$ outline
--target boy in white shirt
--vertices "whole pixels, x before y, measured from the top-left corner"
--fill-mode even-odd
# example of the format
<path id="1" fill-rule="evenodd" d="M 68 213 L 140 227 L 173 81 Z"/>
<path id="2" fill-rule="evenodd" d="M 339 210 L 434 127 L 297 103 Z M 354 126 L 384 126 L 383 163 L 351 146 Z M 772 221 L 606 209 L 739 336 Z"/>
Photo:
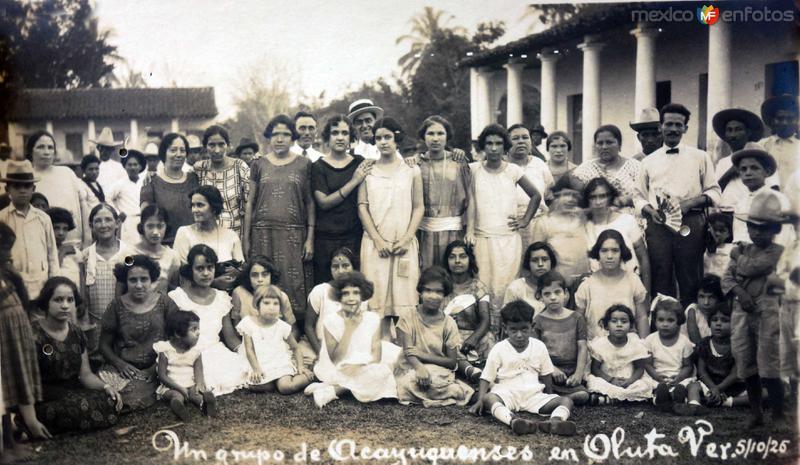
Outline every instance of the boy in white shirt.
<path id="1" fill-rule="evenodd" d="M 570 436 L 576 434 L 576 424 L 568 420 L 573 404 L 570 399 L 552 393 L 552 380 L 553 366 L 544 343 L 531 337 L 532 331 L 533 307 L 522 301 L 515 301 L 506 305 L 501 311 L 502 325 L 507 338 L 494 346 L 488 356 L 481 378 L 477 401 L 470 408 L 470 412 L 479 416 L 487 408 L 496 419 L 511 427 L 515 434 L 529 434 L 539 432 Z M 523 411 L 550 416 L 549 421 L 531 421 L 511 414 L 518 411 Z"/>

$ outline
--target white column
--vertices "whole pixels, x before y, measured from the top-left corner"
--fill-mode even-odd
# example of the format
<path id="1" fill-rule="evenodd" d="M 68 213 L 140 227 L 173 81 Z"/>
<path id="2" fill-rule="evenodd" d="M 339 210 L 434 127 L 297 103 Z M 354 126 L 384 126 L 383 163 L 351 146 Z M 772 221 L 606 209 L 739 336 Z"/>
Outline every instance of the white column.
<path id="1" fill-rule="evenodd" d="M 593 132 L 600 126 L 601 114 L 600 81 L 600 52 L 603 46 L 594 36 L 586 36 L 583 43 L 577 46 L 583 53 L 583 85 L 582 108 L 583 123 L 582 128 L 582 152 L 584 161 L 592 158 Z"/>
<path id="2" fill-rule="evenodd" d="M 523 96 L 522 71 L 524 67 L 524 63 L 509 63 L 503 66 L 507 69 L 507 110 L 506 127 L 523 122 Z"/>
<path id="3" fill-rule="evenodd" d="M 51 134 L 55 135 L 54 134 L 54 129 L 52 121 L 48 120 L 47 120 L 45 124 L 45 130 Z"/>
<path id="4" fill-rule="evenodd" d="M 478 71 L 478 85 L 477 102 L 479 121 L 478 120 L 479 134 L 482 129 L 493 121 L 491 109 L 490 94 L 490 79 L 486 69 L 482 69 Z"/>
<path id="5" fill-rule="evenodd" d="M 541 70 L 540 87 L 540 122 L 547 132 L 551 132 L 557 129 L 557 61 L 561 56 L 552 49 L 545 49 L 540 53 L 539 58 L 542 64 Z"/>
<path id="6" fill-rule="evenodd" d="M 89 119 L 87 125 L 87 139 L 91 141 L 92 141 L 96 140 L 97 136 L 96 135 L 96 130 L 95 123 L 93 119 Z"/>
<path id="7" fill-rule="evenodd" d="M 473 140 L 477 139 L 482 129 L 480 126 L 480 120 L 478 100 L 479 73 L 477 68 L 472 67 L 470 70 L 470 119 L 471 137 Z"/>
<path id="8" fill-rule="evenodd" d="M 130 139 L 129 141 L 132 146 L 137 146 L 138 142 L 139 129 L 138 128 L 138 121 L 135 119 L 130 119 Z"/>
<path id="9" fill-rule="evenodd" d="M 171 121 L 171 132 L 178 132 L 180 128 L 179 126 L 179 122 L 178 118 L 173 118 Z"/>
<path id="10" fill-rule="evenodd" d="M 22 142 L 22 137 L 19 136 L 17 132 L 17 125 L 12 122 L 8 122 L 8 132 L 9 144 L 12 150 L 11 155 L 11 159 L 18 160 L 24 160 L 24 148 Z"/>
<path id="11" fill-rule="evenodd" d="M 651 108 L 656 106 L 656 87 L 655 64 L 656 40 L 658 29 L 650 26 L 646 23 L 639 23 L 638 27 L 630 32 L 636 39 L 637 44 L 636 49 L 635 94 L 635 101 L 634 116 L 639 114 L 645 108 Z"/>
<path id="12" fill-rule="evenodd" d="M 707 149 L 710 153 L 717 143 L 718 138 L 712 128 L 712 118 L 717 112 L 732 106 L 731 28 L 731 22 L 719 21 L 709 28 L 708 80 L 707 101 L 707 112 L 706 135 Z"/>

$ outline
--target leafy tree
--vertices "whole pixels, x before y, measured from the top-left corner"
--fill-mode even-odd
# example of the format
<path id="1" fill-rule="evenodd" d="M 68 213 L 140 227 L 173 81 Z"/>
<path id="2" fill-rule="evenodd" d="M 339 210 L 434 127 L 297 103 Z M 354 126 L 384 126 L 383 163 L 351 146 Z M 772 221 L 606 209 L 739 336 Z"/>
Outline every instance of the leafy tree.
<path id="1" fill-rule="evenodd" d="M 534 19 L 534 21 L 529 27 L 529 31 L 533 32 L 539 26 L 544 26 L 549 27 L 563 22 L 571 18 L 578 13 L 592 7 L 591 5 L 576 3 L 547 3 L 545 4 L 528 4 L 525 12 L 520 19 L 524 21 Z"/>
<path id="2" fill-rule="evenodd" d="M 426 49 L 435 38 L 448 31 L 457 34 L 463 34 L 467 31 L 461 26 L 446 27 L 447 23 L 455 19 L 452 15 L 445 16 L 446 12 L 427 6 L 422 12 L 415 16 L 409 21 L 411 25 L 411 34 L 403 35 L 396 39 L 396 44 L 407 42 L 411 43 L 410 51 L 404 55 L 398 60 L 398 64 L 402 67 L 402 74 L 405 76 L 411 75 L 418 65 Z"/>

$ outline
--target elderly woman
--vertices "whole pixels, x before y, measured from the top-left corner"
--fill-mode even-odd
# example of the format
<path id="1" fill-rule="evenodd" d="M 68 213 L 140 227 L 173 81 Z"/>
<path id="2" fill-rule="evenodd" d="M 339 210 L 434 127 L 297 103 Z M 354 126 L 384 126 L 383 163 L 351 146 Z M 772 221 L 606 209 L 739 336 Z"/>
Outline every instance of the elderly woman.
<path id="1" fill-rule="evenodd" d="M 241 237 L 246 201 L 249 191 L 250 168 L 246 162 L 240 159 L 227 156 L 230 148 L 230 138 L 226 129 L 218 125 L 212 125 L 207 128 L 203 135 L 203 144 L 209 157 L 208 159 L 199 161 L 193 165 L 194 171 L 198 178 L 201 185 L 215 186 L 219 191 L 223 200 L 223 206 L 219 216 L 220 226 L 231 230 Z"/>
<path id="2" fill-rule="evenodd" d="M 36 415 L 51 433 L 74 431 L 85 431 L 110 427 L 115 424 L 123 404 L 122 397 L 114 387 L 102 380 L 91 371 L 87 349 L 87 340 L 80 328 L 74 325 L 71 320 L 81 299 L 75 284 L 63 276 L 47 280 L 38 300 L 38 308 L 45 313 L 45 317 L 32 323 L 43 388 L 43 401 L 36 404 Z"/>
<path id="3" fill-rule="evenodd" d="M 420 156 L 418 165 L 422 176 L 425 214 L 419 227 L 420 265 L 422 270 L 434 265 L 443 266 L 444 249 L 453 241 L 463 239 L 464 229 L 462 218 L 466 211 L 469 199 L 469 166 L 461 159 L 456 159 L 451 151 L 445 149 L 454 136 L 452 124 L 438 114 L 425 119 L 418 132 L 419 139 L 425 142 L 427 151 Z"/>
<path id="4" fill-rule="evenodd" d="M 641 166 L 638 161 L 620 156 L 620 151 L 622 140 L 620 129 L 613 125 L 602 125 L 594 132 L 594 152 L 597 158 L 585 161 L 571 173 L 572 187 L 580 192 L 592 178 L 603 177 L 620 193 L 616 205 L 626 208 L 626 212 L 634 214 L 632 201 Z"/>
<path id="5" fill-rule="evenodd" d="M 546 146 L 549 156 L 547 164 L 553 178 L 554 183 L 558 182 L 563 176 L 574 170 L 577 166 L 571 160 L 570 154 L 572 149 L 572 142 L 568 135 L 562 131 L 554 131 L 546 138 Z"/>
<path id="6" fill-rule="evenodd" d="M 103 316 L 100 340 L 100 349 L 107 363 L 99 372 L 99 377 L 118 389 L 125 405 L 134 410 L 148 407 L 155 402 L 155 391 L 158 385 L 156 378 L 156 354 L 152 347 L 155 342 L 165 339 L 164 331 L 166 315 L 171 311 L 177 311 L 177 307 L 171 299 L 163 294 L 155 292 L 153 284 L 159 279 L 160 269 L 158 263 L 144 255 L 134 255 L 125 263 L 115 264 L 114 273 L 117 280 L 122 286 L 122 295 L 112 300 Z"/>
<path id="7" fill-rule="evenodd" d="M 264 255 L 273 261 L 285 280 L 285 288 L 298 321 L 302 321 L 305 314 L 307 296 L 312 284 L 312 272 L 310 264 L 314 254 L 314 239 L 316 219 L 315 203 L 311 191 L 311 163 L 307 158 L 289 151 L 292 144 L 298 137 L 293 121 L 288 115 L 278 115 L 269 122 L 263 134 L 270 141 L 271 151 L 251 164 L 250 195 L 247 200 L 243 239 L 244 251 L 251 256 Z"/>
<path id="8" fill-rule="evenodd" d="M 54 166 L 57 154 L 55 141 L 53 135 L 46 131 L 40 131 L 33 134 L 28 138 L 25 148 L 25 157 L 32 162 L 35 176 L 39 179 L 35 184 L 37 191 L 46 197 L 50 206 L 64 208 L 72 214 L 76 228 L 69 233 L 67 240 L 85 244 L 89 243 L 91 236 L 88 220 L 89 210 L 85 188 L 80 180 L 71 169 L 65 166 Z"/>
<path id="9" fill-rule="evenodd" d="M 486 155 L 485 161 L 471 164 L 471 199 L 475 200 L 469 204 L 466 242 L 474 245 L 480 280 L 488 286 L 492 302 L 492 332 L 499 337 L 499 312 L 502 307 L 502 301 L 507 285 L 518 275 L 522 253 L 522 240 L 518 230 L 527 228 L 539 207 L 542 196 L 520 166 L 504 160 L 505 153 L 512 147 L 507 131 L 497 124 L 491 124 L 483 129 L 478 139 L 479 146 Z M 530 198 L 524 216 L 517 216 L 517 186 L 521 187 Z"/>
<path id="10" fill-rule="evenodd" d="M 322 130 L 322 139 L 328 144 L 330 151 L 312 165 L 312 189 L 317 208 L 317 222 L 314 235 L 314 284 L 320 284 L 331 280 L 331 253 L 342 247 L 347 247 L 358 256 L 360 252 L 363 230 L 358 214 L 357 204 L 358 188 L 370 171 L 373 162 L 365 163 L 363 156 L 349 153 L 350 144 L 355 140 L 355 130 L 345 115 L 334 115 L 327 120 Z"/>
<path id="11" fill-rule="evenodd" d="M 602 231 L 609 229 L 614 229 L 621 233 L 627 247 L 635 253 L 630 261 L 623 263 L 622 267 L 639 275 L 646 289 L 650 287 L 650 265 L 642 230 L 633 215 L 615 210 L 611 207 L 620 193 L 603 177 L 598 177 L 589 181 L 583 191 L 582 196 L 581 207 L 588 209 L 586 226 L 587 244 L 594 244 Z M 601 265 L 593 259 L 590 264 L 592 271 L 597 271 Z"/>
<path id="12" fill-rule="evenodd" d="M 244 260 L 241 242 L 238 235 L 233 231 L 220 224 L 220 216 L 224 209 L 224 200 L 220 192 L 216 187 L 204 185 L 197 188 L 190 193 L 191 207 L 194 218 L 194 224 L 180 227 L 175 237 L 174 249 L 180 258 L 182 263 L 186 263 L 186 258 L 190 249 L 197 244 L 205 244 L 213 249 L 222 263 L 222 275 L 215 280 L 215 287 L 225 290 L 230 289 L 238 275 L 238 269 Z"/>
<path id="13" fill-rule="evenodd" d="M 183 135 L 176 133 L 169 133 L 162 138 L 158 149 L 159 157 L 164 164 L 163 172 L 152 178 L 150 182 L 141 189 L 140 199 L 142 208 L 151 205 L 157 205 L 167 212 L 169 221 L 166 235 L 163 240 L 164 244 L 172 246 L 177 231 L 179 227 L 192 224 L 193 220 L 190 203 L 189 194 L 199 186 L 199 181 L 195 173 L 185 173 L 182 169 L 186 160 L 189 147 L 188 141 Z"/>

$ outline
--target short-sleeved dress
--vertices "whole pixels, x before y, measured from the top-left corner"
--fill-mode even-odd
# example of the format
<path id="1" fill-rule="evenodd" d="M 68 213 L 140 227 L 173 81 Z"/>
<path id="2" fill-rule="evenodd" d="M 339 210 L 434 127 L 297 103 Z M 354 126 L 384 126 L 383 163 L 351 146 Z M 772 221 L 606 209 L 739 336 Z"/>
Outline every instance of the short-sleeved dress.
<path id="1" fill-rule="evenodd" d="M 228 349 L 220 338 L 224 317 L 229 314 L 232 306 L 230 297 L 223 291 L 215 290 L 215 299 L 211 304 L 207 305 L 198 304 L 191 300 L 181 287 L 170 292 L 169 295 L 181 311 L 192 311 L 200 317 L 200 335 L 197 345 L 202 355 L 205 381 L 206 387 L 218 396 L 232 392 L 246 384 L 248 368 L 239 354 Z"/>
<path id="2" fill-rule="evenodd" d="M 251 167 L 251 180 L 257 184 L 257 190 L 249 194 L 254 196 L 249 256 L 262 255 L 269 257 L 280 272 L 286 293 L 289 297 L 297 320 L 302 321 L 305 314 L 307 295 L 312 286 L 312 265 L 303 261 L 303 246 L 307 237 L 306 230 L 308 221 L 306 199 L 310 191 L 311 163 L 306 157 L 295 156 L 294 160 L 285 165 L 274 165 L 266 156 L 255 160 Z"/>
<path id="3" fill-rule="evenodd" d="M 652 356 L 655 371 L 661 376 L 670 377 L 675 377 L 680 372 L 684 360 L 692 356 L 694 349 L 694 345 L 686 336 L 679 334 L 677 339 L 672 346 L 668 346 L 664 345 L 658 332 L 654 332 L 647 336 L 644 341 L 645 344 Z M 688 384 L 688 381 L 693 380 L 693 376 L 684 380 L 681 384 Z"/>
<path id="4" fill-rule="evenodd" d="M 314 284 L 326 283 L 331 280 L 330 264 L 331 254 L 340 247 L 348 247 L 359 259 L 363 230 L 357 209 L 358 189 L 354 189 L 339 205 L 327 210 L 317 207 L 314 249 Z M 339 190 L 351 180 L 356 170 L 365 159 L 359 155 L 354 155 L 352 159 L 346 166 L 339 168 L 331 166 L 326 160 L 322 158 L 313 163 L 311 180 L 312 192 L 320 191 L 324 194 L 329 195 Z M 359 269 L 359 264 L 353 263 L 354 268 Z"/>
<path id="5" fill-rule="evenodd" d="M 22 299 L 19 294 L 18 287 L 22 289 L 23 281 L 17 276 L 12 276 L 10 271 L 0 269 L 0 388 L 0 395 L 4 400 L 5 405 L 10 408 L 20 405 L 30 405 L 42 399 L 42 390 L 39 370 L 35 349 L 34 336 L 28 316 L 23 306 Z"/>
<path id="6" fill-rule="evenodd" d="M 160 273 L 153 291 L 165 294 L 169 291 L 169 284 L 172 277 L 177 276 L 181 262 L 177 253 L 171 248 L 167 246 L 162 246 L 161 250 L 158 254 L 154 254 L 146 250 L 140 248 L 138 244 L 120 244 L 119 252 L 110 260 L 114 263 L 124 263 L 126 257 L 136 255 L 146 255 L 158 263 L 160 267 Z"/>
<path id="7" fill-rule="evenodd" d="M 531 306 L 534 310 L 534 315 L 540 313 L 545 307 L 543 302 L 536 297 L 537 289 L 535 285 L 532 286 L 528 278 L 524 277 L 516 279 L 509 284 L 504 294 L 503 303 L 504 306 L 511 302 L 518 300 L 522 300 Z"/>
<path id="8" fill-rule="evenodd" d="M 547 242 L 553 249 L 557 257 L 557 264 L 556 271 L 563 275 L 569 286 L 573 283 L 577 277 L 590 271 L 589 259 L 586 251 L 590 248 L 584 226 L 585 218 L 581 215 L 566 214 L 556 209 L 536 219 L 534 227 L 533 237 L 538 241 Z"/>
<path id="9" fill-rule="evenodd" d="M 629 271 L 625 271 L 618 279 L 605 277 L 602 273 L 595 273 L 581 283 L 575 295 L 576 306 L 586 309 L 584 314 L 586 318 L 588 331 L 588 340 L 607 335 L 607 331 L 600 326 L 599 321 L 604 315 L 607 309 L 614 304 L 623 304 L 635 312 L 636 305 L 646 301 L 647 292 L 638 276 Z"/>
<path id="10" fill-rule="evenodd" d="M 187 262 L 189 250 L 195 245 L 200 244 L 205 244 L 214 250 L 220 262 L 235 260 L 239 262 L 243 262 L 244 258 L 241 241 L 239 234 L 232 230 L 222 226 L 218 226 L 212 231 L 201 231 L 197 229 L 195 225 L 181 226 L 176 233 L 174 244 L 174 249 L 183 264 Z"/>
<path id="11" fill-rule="evenodd" d="M 609 341 L 607 336 L 599 337 L 588 343 L 590 357 L 602 363 L 601 368 L 609 376 L 627 379 L 633 374 L 635 361 L 647 359 L 650 355 L 643 341 L 634 333 L 629 333 L 627 343 L 621 347 L 617 347 Z M 627 387 L 623 388 L 612 384 L 599 377 L 589 374 L 586 378 L 587 390 L 606 395 L 613 399 L 627 401 L 646 401 L 652 398 L 652 392 L 657 385 L 645 371 L 642 377 Z"/>
<path id="12" fill-rule="evenodd" d="M 711 336 L 704 338 L 698 345 L 698 349 L 697 354 L 699 359 L 704 361 L 706 366 L 706 371 L 714 383 L 718 385 L 724 381 L 731 373 L 735 371 L 735 361 L 731 351 L 724 353 L 718 350 L 713 341 Z M 723 393 L 729 396 L 738 396 L 745 392 L 746 388 L 744 382 L 739 381 L 728 387 Z M 709 388 L 703 383 L 703 387 Z"/>
<path id="13" fill-rule="evenodd" d="M 534 336 L 546 345 L 553 364 L 568 376 L 573 375 L 577 367 L 578 355 L 578 341 L 587 341 L 587 325 L 584 316 L 576 312 L 568 310 L 569 314 L 566 318 L 556 319 L 541 313 L 536 315 L 533 320 L 533 326 Z"/>
<path id="14" fill-rule="evenodd" d="M 680 326 L 680 333 L 688 338 L 689 337 L 688 328 L 688 319 L 690 310 L 694 310 L 696 324 L 701 338 L 705 338 L 711 336 L 711 329 L 704 313 L 699 308 L 697 304 L 693 303 L 686 307 L 685 311 L 686 323 Z"/>
<path id="15" fill-rule="evenodd" d="M 316 328 L 317 339 L 324 344 L 324 332 L 323 327 L 325 319 L 327 315 L 339 312 L 341 308 L 341 304 L 333 299 L 332 293 L 333 289 L 329 283 L 323 283 L 314 287 L 309 295 L 308 302 L 311 308 L 318 316 Z M 361 311 L 368 311 L 368 303 L 364 300 L 361 305 Z"/>
<path id="16" fill-rule="evenodd" d="M 538 217 L 547 213 L 548 208 L 544 201 L 545 195 L 548 190 L 552 188 L 555 182 L 551 172 L 546 163 L 537 157 L 529 156 L 528 162 L 524 167 L 524 174 L 532 183 L 542 197 L 542 201 L 539 206 L 534 218 Z M 517 216 L 521 217 L 526 213 L 530 198 L 521 186 L 517 186 Z M 519 231 L 522 241 L 522 247 L 524 251 L 530 244 L 535 241 L 533 234 L 533 227 L 535 223 L 532 220 L 528 227 Z"/>
<path id="17" fill-rule="evenodd" d="M 237 324 L 236 329 L 243 337 L 248 336 L 252 339 L 255 355 L 263 374 L 260 384 L 265 384 L 286 376 L 291 376 L 298 373 L 292 360 L 292 352 L 287 342 L 292 330 L 291 325 L 279 319 L 270 326 L 265 326 L 258 323 L 254 317 L 246 316 Z M 244 349 L 240 352 L 246 362 L 250 368 Z"/>
<path id="18" fill-rule="evenodd" d="M 194 173 L 186 173 L 186 179 L 181 183 L 168 183 L 158 176 L 153 177 L 150 182 L 142 187 L 140 195 L 140 201 L 149 205 L 155 204 L 166 211 L 168 216 L 168 229 L 162 242 L 166 245 L 172 246 L 178 227 L 193 224 L 194 220 L 192 215 L 189 194 L 200 185 L 198 178 Z"/>
<path id="19" fill-rule="evenodd" d="M 107 260 L 96 251 L 96 242 L 82 252 L 82 256 L 85 263 L 85 280 L 88 296 L 88 313 L 90 322 L 96 326 L 86 333 L 89 349 L 90 358 L 95 359 L 100 356 L 97 352 L 99 347 L 99 337 L 104 313 L 115 296 L 116 279 L 113 273 L 113 269 L 116 263 L 112 258 Z M 121 241 L 118 247 L 123 248 L 123 244 Z"/>
<path id="20" fill-rule="evenodd" d="M 219 218 L 219 225 L 224 228 L 232 230 L 236 235 L 241 237 L 246 203 L 249 192 L 250 167 L 243 160 L 226 157 L 225 163 L 229 165 L 221 171 L 212 170 L 210 160 L 203 160 L 196 163 L 193 167 L 201 185 L 208 185 L 216 187 L 220 191 L 223 201 L 223 208 Z"/>
<path id="21" fill-rule="evenodd" d="M 385 316 L 402 316 L 412 312 L 418 302 L 416 287 L 420 271 L 418 241 L 413 237 L 405 255 L 380 258 L 376 245 L 365 230 L 363 236 L 361 254 L 362 273 L 374 284 L 374 295 L 369 301 L 369 309 Z M 378 164 L 374 166 L 364 182 L 367 190 L 368 207 L 370 215 L 378 232 L 385 241 L 391 242 L 399 240 L 406 232 L 411 221 L 413 202 L 413 182 L 419 171 L 419 167 L 410 167 L 400 161 L 394 168 L 388 169 Z"/>
<path id="22" fill-rule="evenodd" d="M 402 358 L 395 372 L 398 391 L 398 399 L 400 403 L 406 405 L 414 403 L 420 403 L 426 407 L 454 405 L 464 406 L 468 403 L 475 390 L 461 381 L 456 379 L 454 371 L 435 364 L 424 364 L 425 368 L 430 372 L 431 383 L 427 390 L 421 390 L 416 381 L 416 373 L 413 367 L 406 358 Z M 446 315 L 440 320 L 431 324 L 424 323 L 416 310 L 400 319 L 396 328 L 404 333 L 407 345 L 430 354 L 441 357 L 446 357 L 446 348 L 458 350 L 461 343 L 458 327 L 454 319 Z"/>
<path id="23" fill-rule="evenodd" d="M 258 317 L 258 311 L 253 306 L 253 294 L 242 286 L 237 286 L 233 291 L 231 296 L 232 300 L 232 308 L 230 314 L 231 319 L 234 326 L 238 325 L 241 320 L 248 316 L 253 317 Z M 281 290 L 280 294 L 281 312 L 281 319 L 290 325 L 294 325 L 296 321 L 288 295 Z"/>
<path id="24" fill-rule="evenodd" d="M 165 324 L 167 313 L 179 310 L 174 302 L 165 295 L 161 294 L 152 309 L 144 313 L 136 313 L 127 308 L 122 298 L 118 297 L 112 301 L 103 317 L 101 333 L 113 336 L 112 348 L 118 357 L 149 375 L 150 379 L 131 379 L 119 390 L 125 404 L 133 409 L 146 408 L 153 404 L 155 391 L 157 387 L 156 370 L 156 353 L 153 349 L 154 343 L 165 338 Z M 107 382 L 121 378 L 117 368 L 110 364 L 106 364 L 100 369 L 99 376 Z"/>
<path id="25" fill-rule="evenodd" d="M 169 341 L 163 340 L 153 344 L 152 348 L 159 358 L 162 357 L 167 357 L 167 375 L 175 382 L 182 387 L 188 389 L 196 385 L 194 373 L 194 365 L 197 359 L 201 355 L 197 345 L 184 352 L 178 352 Z M 160 383 L 156 391 L 156 395 L 160 399 L 170 388 Z"/>
<path id="26" fill-rule="evenodd" d="M 622 263 L 622 268 L 636 273 L 640 273 L 638 259 L 635 253 L 634 246 L 637 242 L 643 239 L 643 233 L 636 219 L 631 215 L 626 213 L 616 214 L 616 218 L 607 224 L 599 225 L 590 220 L 586 222 L 587 244 L 588 248 L 587 251 L 593 247 L 601 233 L 606 230 L 613 229 L 621 233 L 625 244 L 632 253 L 632 258 L 628 262 Z M 596 272 L 600 267 L 599 261 L 592 259 L 590 262 L 591 270 Z"/>
<path id="27" fill-rule="evenodd" d="M 425 154 L 419 155 L 419 166 L 423 183 L 423 192 L 425 211 L 418 233 L 422 269 L 435 265 L 442 266 L 444 250 L 449 243 L 455 240 L 463 239 L 465 225 L 462 218 L 467 209 L 467 191 L 469 187 L 469 168 L 466 163 L 455 161 L 451 152 L 446 152 L 442 160 L 432 160 Z"/>
<path id="28" fill-rule="evenodd" d="M 350 391 L 356 399 L 362 402 L 370 402 L 384 398 L 397 398 L 397 387 L 394 376 L 391 362 L 382 357 L 380 362 L 373 362 L 372 345 L 375 334 L 380 332 L 381 322 L 381 316 L 374 312 L 367 311 L 362 314 L 362 320 L 355 329 L 350 339 L 350 344 L 343 359 L 334 365 L 327 351 L 327 345 L 323 337 L 318 363 L 314 367 L 314 374 L 324 383 L 340 386 Z M 337 341 L 341 340 L 345 329 L 345 322 L 339 312 L 329 313 L 324 317 L 323 326 Z"/>
<path id="29" fill-rule="evenodd" d="M 624 162 L 616 171 L 612 172 L 608 170 L 596 159 L 589 160 L 581 164 L 571 172 L 571 175 L 579 180 L 585 186 L 592 178 L 603 177 L 618 191 L 620 195 L 632 199 L 635 195 L 637 182 L 641 169 L 641 163 L 636 160 L 628 158 L 623 158 Z M 629 206 L 621 210 L 635 217 L 635 212 L 633 206 Z M 643 230 L 646 225 L 641 220 L 637 220 Z"/>
<path id="30" fill-rule="evenodd" d="M 491 301 L 487 287 L 477 277 L 470 280 L 462 284 L 454 284 L 452 293 L 443 300 L 441 306 L 445 315 L 451 316 L 456 322 L 462 342 L 471 336 L 477 328 L 479 323 L 478 316 L 478 302 L 485 302 L 490 306 L 489 317 L 491 319 Z M 475 350 L 465 355 L 460 350 L 458 354 L 459 359 L 464 359 L 472 363 L 485 362 L 489 352 L 496 342 L 494 335 L 490 329 L 479 341 Z"/>
<path id="31" fill-rule="evenodd" d="M 44 400 L 35 405 L 37 418 L 46 426 L 51 433 L 58 433 L 72 431 L 86 431 L 114 426 L 118 419 L 114 401 L 103 391 L 91 390 L 83 387 L 79 379 L 83 353 L 87 350 L 87 341 L 82 331 L 71 323 L 66 337 L 63 342 L 54 339 L 42 328 L 41 320 L 33 323 L 33 329 L 41 374 Z"/>

